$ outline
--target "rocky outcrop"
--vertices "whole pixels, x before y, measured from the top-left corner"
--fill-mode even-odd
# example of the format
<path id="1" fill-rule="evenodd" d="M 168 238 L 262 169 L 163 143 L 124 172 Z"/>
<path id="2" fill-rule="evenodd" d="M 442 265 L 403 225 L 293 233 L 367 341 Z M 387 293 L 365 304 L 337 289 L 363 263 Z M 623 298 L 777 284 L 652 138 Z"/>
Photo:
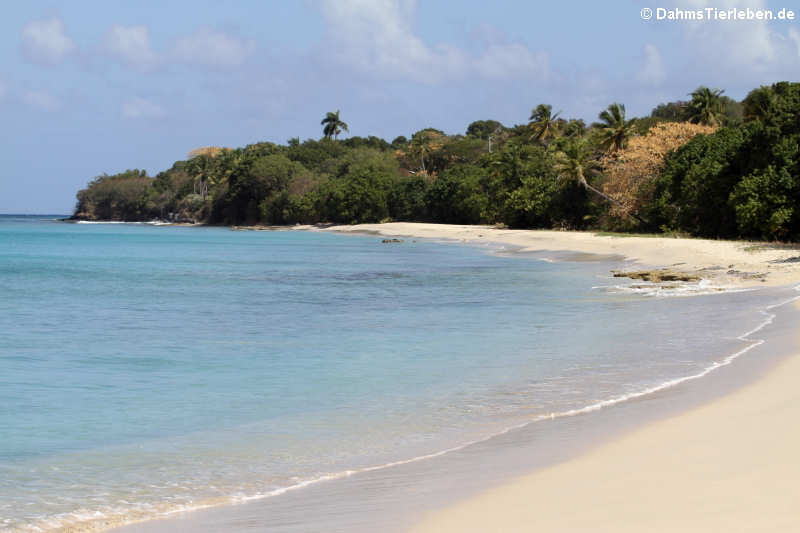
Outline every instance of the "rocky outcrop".
<path id="1" fill-rule="evenodd" d="M 657 269 L 653 270 L 645 270 L 625 272 L 621 271 L 612 271 L 613 277 L 623 277 L 656 283 L 669 282 L 687 282 L 698 281 L 703 278 L 699 275 L 694 273 L 690 273 L 667 269 Z"/>

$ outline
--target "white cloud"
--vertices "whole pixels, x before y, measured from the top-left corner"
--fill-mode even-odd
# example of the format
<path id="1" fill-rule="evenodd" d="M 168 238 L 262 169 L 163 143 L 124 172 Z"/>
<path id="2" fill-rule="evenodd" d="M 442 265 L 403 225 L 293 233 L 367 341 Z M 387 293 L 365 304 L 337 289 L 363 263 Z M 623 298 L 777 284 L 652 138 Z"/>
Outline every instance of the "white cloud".
<path id="1" fill-rule="evenodd" d="M 46 90 L 29 90 L 21 92 L 21 99 L 28 105 L 38 110 L 50 112 L 58 110 L 61 106 L 60 101 Z"/>
<path id="2" fill-rule="evenodd" d="M 44 65 L 53 65 L 58 63 L 75 50 L 76 46 L 72 39 L 66 35 L 63 21 L 57 17 L 32 21 L 26 24 L 22 31 L 22 50 L 25 57 L 32 62 Z"/>
<path id="3" fill-rule="evenodd" d="M 165 110 L 159 105 L 140 97 L 137 97 L 122 104 L 121 112 L 123 117 L 129 119 L 156 119 L 166 116 Z"/>
<path id="4" fill-rule="evenodd" d="M 104 44 L 106 50 L 127 64 L 143 70 L 151 68 L 157 64 L 158 58 L 151 48 L 148 28 L 144 26 L 128 26 L 114 25 L 106 34 Z"/>
<path id="5" fill-rule="evenodd" d="M 757 71 L 764 71 L 774 62 L 780 58 L 780 37 L 771 30 L 769 21 L 763 20 L 705 20 L 703 21 L 686 21 L 683 25 L 693 48 L 692 52 L 701 56 L 708 62 L 736 69 L 748 68 Z M 680 2 L 679 8 L 698 9 L 713 7 L 722 11 L 732 8 L 759 10 L 769 9 L 764 0 L 690 0 Z"/>
<path id="6" fill-rule="evenodd" d="M 254 48 L 254 42 L 245 40 L 208 28 L 201 28 L 190 35 L 178 40 L 174 49 L 174 56 L 179 60 L 187 63 L 211 66 L 217 68 L 231 68 L 241 66 Z"/>
<path id="7" fill-rule="evenodd" d="M 521 44 L 490 44 L 482 54 L 474 56 L 452 45 L 429 46 L 413 32 L 412 23 L 416 7 L 415 0 L 324 0 L 321 4 L 323 13 L 330 26 L 329 36 L 331 47 L 324 52 L 333 54 L 336 60 L 368 74 L 376 74 L 389 78 L 409 79 L 420 82 L 435 83 L 449 79 L 475 75 L 485 78 L 496 79 L 537 76 L 546 78 L 548 71 L 548 57 L 542 53 L 534 53 Z"/>
<path id="8" fill-rule="evenodd" d="M 666 78 L 666 74 L 661 55 L 657 47 L 652 44 L 646 44 L 644 48 L 644 56 L 645 60 L 642 68 L 637 75 L 637 80 L 648 85 L 657 86 L 664 82 Z"/>

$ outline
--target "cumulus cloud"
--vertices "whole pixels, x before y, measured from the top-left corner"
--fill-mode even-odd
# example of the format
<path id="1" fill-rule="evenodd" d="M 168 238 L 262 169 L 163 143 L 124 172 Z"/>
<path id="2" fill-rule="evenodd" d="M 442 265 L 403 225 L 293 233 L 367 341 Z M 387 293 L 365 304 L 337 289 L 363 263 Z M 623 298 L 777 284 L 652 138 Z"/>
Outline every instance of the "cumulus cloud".
<path id="1" fill-rule="evenodd" d="M 141 97 L 137 97 L 122 104 L 121 113 L 124 119 L 156 119 L 166 116 L 165 110 L 157 104 Z"/>
<path id="2" fill-rule="evenodd" d="M 521 44 L 490 44 L 484 52 L 476 56 L 449 44 L 429 46 L 413 31 L 412 22 L 416 8 L 415 0 L 324 0 L 321 4 L 323 13 L 330 26 L 329 38 L 333 47 L 325 53 L 332 53 L 337 61 L 364 72 L 390 78 L 409 79 L 420 82 L 435 83 L 449 79 L 473 75 L 491 79 L 537 76 L 548 76 L 548 58 L 546 54 L 533 52 Z"/>
<path id="3" fill-rule="evenodd" d="M 189 35 L 178 40 L 174 49 L 174 57 L 186 63 L 210 66 L 216 68 L 234 68 L 242 65 L 254 48 L 254 42 L 208 28 L 202 28 Z"/>
<path id="4" fill-rule="evenodd" d="M 644 48 L 644 65 L 637 74 L 637 80 L 648 85 L 657 86 L 664 82 L 666 75 L 661 55 L 657 47 L 652 44 L 646 44 Z"/>
<path id="5" fill-rule="evenodd" d="M 26 104 L 35 109 L 42 111 L 50 112 L 58 110 L 61 106 L 60 101 L 46 90 L 26 90 L 21 93 L 21 98 Z"/>
<path id="6" fill-rule="evenodd" d="M 38 64 L 47 65 L 57 64 L 74 51 L 76 46 L 72 39 L 66 35 L 64 23 L 59 17 L 31 21 L 24 26 L 22 32 L 22 50 L 24 55 L 28 60 Z"/>
<path id="7" fill-rule="evenodd" d="M 106 34 L 104 41 L 105 50 L 125 63 L 139 69 L 146 70 L 155 66 L 159 60 L 151 47 L 148 27 L 142 25 L 130 26 L 114 25 Z"/>
<path id="8" fill-rule="evenodd" d="M 324 14 L 332 28 L 331 37 L 337 47 L 334 51 L 339 60 L 367 72 L 376 70 L 394 77 L 408 77 L 421 81 L 447 75 L 464 69 L 467 59 L 461 51 L 453 47 L 442 46 L 435 49 L 430 48 L 411 31 L 410 22 L 415 3 L 390 0 L 326 0 L 322 4 Z"/>
<path id="9" fill-rule="evenodd" d="M 745 68 L 761 72 L 780 59 L 783 39 L 773 31 L 768 20 L 743 20 L 737 21 L 705 20 L 703 21 L 687 21 L 682 24 L 693 48 L 693 52 L 708 62 L 735 69 Z M 731 8 L 761 10 L 769 9 L 765 0 L 689 0 L 677 6 L 686 9 L 699 9 L 713 7 L 723 11 Z"/>

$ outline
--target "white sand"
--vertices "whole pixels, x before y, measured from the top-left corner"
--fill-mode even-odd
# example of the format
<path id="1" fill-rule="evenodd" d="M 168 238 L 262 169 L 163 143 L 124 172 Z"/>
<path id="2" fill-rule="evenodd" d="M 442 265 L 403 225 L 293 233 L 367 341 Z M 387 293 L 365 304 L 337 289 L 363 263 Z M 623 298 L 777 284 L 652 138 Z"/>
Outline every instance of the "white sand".
<path id="1" fill-rule="evenodd" d="M 702 407 L 640 428 L 571 460 L 525 476 L 423 518 L 412 531 L 416 533 L 525 532 L 782 532 L 800 531 L 800 355 L 789 358 L 757 382 Z M 490 227 L 400 223 L 330 227 L 328 231 L 371 232 L 386 236 L 452 239 L 464 242 L 497 242 L 530 250 L 571 251 L 620 255 L 649 267 L 668 267 L 689 271 L 712 268 L 702 274 L 719 283 L 735 285 L 786 285 L 800 282 L 800 262 L 783 262 L 800 255 L 798 247 L 779 247 L 766 244 L 710 240 L 596 235 L 592 233 L 495 229 Z M 749 278 L 741 272 L 768 274 L 763 280 Z"/>
<path id="2" fill-rule="evenodd" d="M 610 236 L 586 232 L 576 232 L 541 230 L 519 230 L 497 229 L 486 226 L 468 226 L 414 223 L 387 223 L 328 227 L 325 231 L 354 232 L 373 232 L 385 236 L 451 239 L 463 242 L 494 242 L 520 247 L 525 251 L 571 251 L 601 254 L 618 254 L 648 267 L 670 267 L 678 270 L 693 271 L 712 268 L 701 273 L 704 277 L 723 285 L 784 285 L 800 282 L 800 262 L 780 262 L 795 257 L 800 258 L 800 247 L 781 247 L 766 243 L 661 237 Z M 764 281 L 748 274 L 766 274 Z M 308 226 L 298 226 L 299 229 L 315 229 Z"/>
<path id="3" fill-rule="evenodd" d="M 640 428 L 571 460 L 525 476 L 422 518 L 413 533 L 524 532 L 705 532 L 800 532 L 800 354 L 787 359 L 757 382 L 699 408 Z M 800 255 L 800 249 L 759 243 L 689 239 L 597 235 L 589 232 L 572 232 L 496 229 L 488 227 L 401 223 L 329 227 L 328 231 L 373 232 L 386 236 L 419 237 L 503 243 L 527 250 L 575 251 L 602 254 L 617 254 L 646 266 L 691 271 L 706 269 L 702 275 L 724 285 L 784 285 L 800 283 L 800 262 L 785 262 Z M 763 281 L 741 273 L 767 273 Z"/>
<path id="4" fill-rule="evenodd" d="M 791 532 L 800 530 L 800 354 L 784 361 L 759 381 L 700 408 L 648 425 L 572 460 L 526 476 L 428 516 L 413 529 L 413 533 L 525 532 L 725 532 Z"/>

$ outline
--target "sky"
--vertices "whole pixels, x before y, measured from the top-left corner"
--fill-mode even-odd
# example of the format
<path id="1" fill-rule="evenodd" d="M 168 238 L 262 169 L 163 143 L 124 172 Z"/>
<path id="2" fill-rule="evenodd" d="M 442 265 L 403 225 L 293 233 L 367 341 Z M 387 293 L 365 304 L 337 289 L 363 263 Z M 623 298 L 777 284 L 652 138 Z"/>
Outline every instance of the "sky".
<path id="1" fill-rule="evenodd" d="M 190 0 L 78 0 L 6 2 L 0 26 L 0 213 L 71 214 L 76 192 L 96 176 L 138 167 L 154 175 L 199 146 L 244 146 L 255 142 L 322 137 L 320 122 L 327 111 L 339 110 L 352 135 L 393 138 L 433 126 L 448 133 L 463 133 L 473 120 L 495 119 L 509 126 L 526 123 L 532 108 L 546 102 L 565 117 L 593 121 L 611 102 L 625 103 L 629 116 L 645 116 L 659 103 L 683 99 L 699 85 L 723 89 L 728 96 L 741 100 L 752 88 L 780 81 L 796 81 L 800 66 L 800 3 L 760 0 L 659 0 L 602 2 L 510 0 Z M 770 10 L 776 18 L 781 9 L 794 10 L 795 20 L 669 20 L 664 14 L 706 9 Z M 644 20 L 643 9 L 652 9 L 652 18 Z"/>

